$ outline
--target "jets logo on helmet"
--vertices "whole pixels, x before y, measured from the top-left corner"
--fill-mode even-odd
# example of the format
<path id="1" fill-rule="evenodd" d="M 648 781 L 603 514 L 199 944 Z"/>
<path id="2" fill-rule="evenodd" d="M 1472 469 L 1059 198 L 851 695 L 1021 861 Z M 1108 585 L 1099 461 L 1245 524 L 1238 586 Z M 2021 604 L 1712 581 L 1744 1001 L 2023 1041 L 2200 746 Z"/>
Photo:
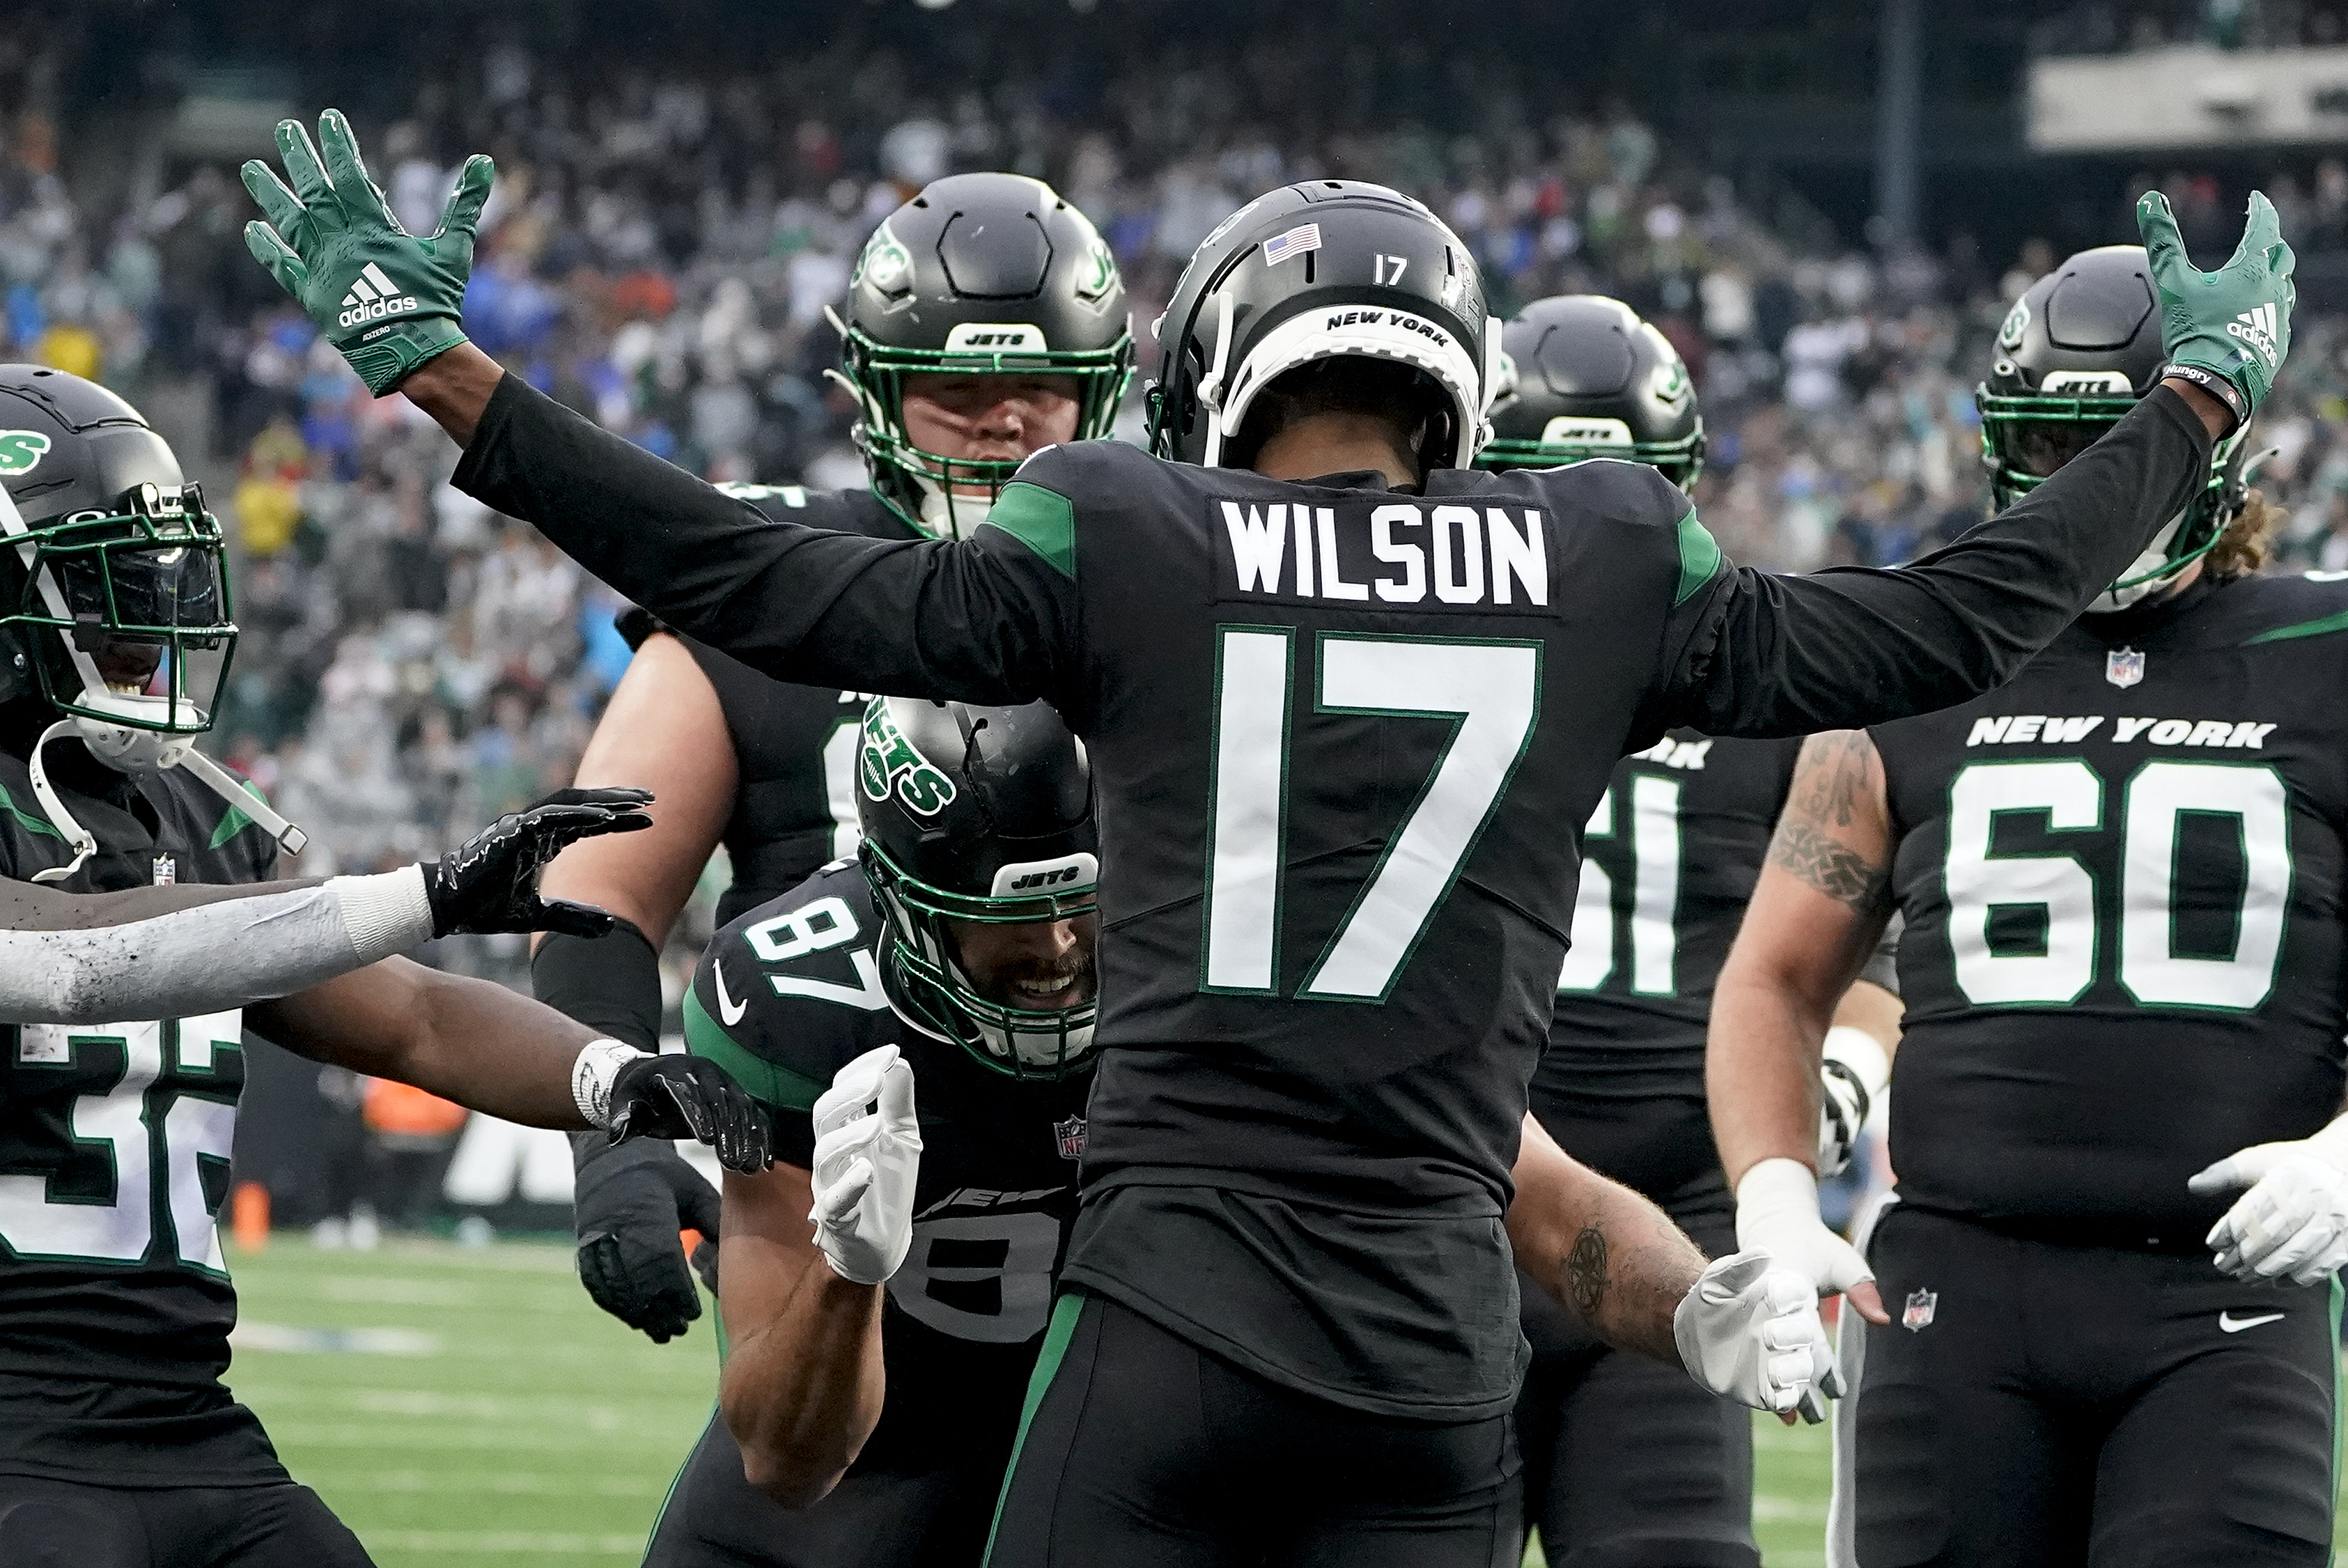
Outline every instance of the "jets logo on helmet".
<path id="1" fill-rule="evenodd" d="M 50 437 L 36 431 L 7 430 L 0 432 L 0 475 L 12 476 L 29 472 L 51 448 Z"/>
<path id="2" fill-rule="evenodd" d="M 867 798 L 881 801 L 893 790 L 906 807 L 924 816 L 933 816 L 955 799 L 955 787 L 897 728 L 885 704 L 876 702 L 869 707 L 863 722 L 860 763 L 860 780 Z"/>

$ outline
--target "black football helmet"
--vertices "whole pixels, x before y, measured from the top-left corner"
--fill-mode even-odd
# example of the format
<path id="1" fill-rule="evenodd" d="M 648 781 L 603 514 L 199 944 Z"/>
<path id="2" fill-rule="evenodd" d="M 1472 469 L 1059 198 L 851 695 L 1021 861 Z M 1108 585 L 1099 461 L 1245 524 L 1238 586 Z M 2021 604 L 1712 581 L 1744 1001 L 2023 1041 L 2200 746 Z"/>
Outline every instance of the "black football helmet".
<path id="1" fill-rule="evenodd" d="M 1500 341 L 1476 263 L 1461 241 L 1422 203 L 1385 187 L 1355 181 L 1323 180 L 1284 186 L 1256 199 L 1220 224 L 1196 250 L 1154 329 L 1160 348 L 1159 377 L 1148 393 L 1150 447 L 1159 458 L 1210 466 L 1242 466 L 1253 456 L 1232 446 L 1257 396 L 1284 373 L 1329 358 L 1354 356 L 1387 362 L 1413 372 L 1435 413 L 1418 453 L 1422 469 L 1467 466 L 1489 435 L 1487 418 L 1497 380 Z"/>
<path id="2" fill-rule="evenodd" d="M 1081 384 L 1077 439 L 1107 437 L 1134 365 L 1133 341 L 1122 283 L 1113 254 L 1087 219 L 1041 181 L 1003 172 L 957 174 L 934 181 L 882 222 L 867 242 L 851 276 L 845 319 L 833 318 L 843 337 L 843 369 L 830 374 L 857 399 L 860 415 L 853 431 L 877 496 L 908 524 L 932 535 L 953 538 L 976 524 L 1019 464 L 1013 460 L 953 459 L 918 448 L 907 436 L 902 418 L 904 377 L 918 372 L 1073 375 Z"/>
<path id="3" fill-rule="evenodd" d="M 859 751 L 857 801 L 863 837 L 860 856 L 888 926 L 881 980 L 894 1009 L 912 1026 L 962 1045 L 983 1065 L 1011 1077 L 1054 1079 L 1090 1065 L 1096 1010 L 1092 999 L 1066 1010 L 1024 1009 L 982 995 L 964 971 L 946 921 L 1010 923 L 1063 920 L 1094 911 L 1098 865 L 1089 770 L 1082 747 L 1050 707 L 1041 703 L 1000 708 L 882 696 L 867 706 Z"/>
<path id="4" fill-rule="evenodd" d="M 1975 391 L 1982 428 L 1982 456 L 1998 509 L 2009 507 L 2112 427 L 2158 383 L 2166 368 L 2158 303 L 2142 245 L 2110 245 L 2080 252 L 2028 288 L 2003 319 L 1989 375 Z M 2124 608 L 2158 589 L 2209 550 L 2244 503 L 2245 432 L 2239 430 L 2216 443 L 2207 482 L 2188 508 L 2167 524 L 2139 558 L 2091 606 L 2097 614 Z"/>
<path id="5" fill-rule="evenodd" d="M 102 764 L 134 775 L 184 766 L 297 851 L 303 837 L 191 746 L 207 728 L 236 643 L 221 526 L 166 443 L 130 405 L 103 387 L 63 371 L 28 365 L 0 365 L 0 702 L 39 701 L 58 717 L 43 731 L 28 759 L 35 796 L 77 856 L 71 865 L 37 873 L 35 881 L 62 880 L 97 848 L 49 785 L 42 754 L 49 741 L 71 734 Z"/>
<path id="6" fill-rule="evenodd" d="M 1680 355 L 1662 332 L 1621 301 L 1600 295 L 1564 295 L 1533 302 L 1505 325 L 1500 388 L 1492 408 L 1493 438 L 1478 456 L 1478 467 L 1497 469 L 1551 467 L 1594 458 L 1618 459 L 1653 465 L 1683 490 L 1692 490 L 1703 466 L 1705 436 L 1695 391 Z"/>

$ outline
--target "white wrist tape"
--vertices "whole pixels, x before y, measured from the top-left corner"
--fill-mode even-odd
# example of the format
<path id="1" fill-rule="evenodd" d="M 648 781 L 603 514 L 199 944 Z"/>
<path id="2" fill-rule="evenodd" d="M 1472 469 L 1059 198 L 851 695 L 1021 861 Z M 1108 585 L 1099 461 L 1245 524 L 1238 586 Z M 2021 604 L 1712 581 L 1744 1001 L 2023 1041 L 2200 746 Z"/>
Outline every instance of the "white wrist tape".
<path id="1" fill-rule="evenodd" d="M 617 1075 L 628 1062 L 653 1054 L 609 1038 L 599 1038 L 583 1047 L 575 1059 L 572 1071 L 572 1086 L 575 1102 L 583 1119 L 594 1129 L 608 1130 L 611 1120 L 611 1098 Z"/>
<path id="2" fill-rule="evenodd" d="M 1776 1157 L 1759 1161 L 1746 1172 L 1735 1188 L 1735 1227 L 1740 1250 L 1765 1244 L 1774 1227 L 1791 1221 L 1812 1226 L 1820 1224 L 1817 1177 L 1810 1168 L 1789 1157 Z"/>
<path id="3" fill-rule="evenodd" d="M 1844 1025 L 1831 1027 L 1825 1037 L 1823 1057 L 1842 1063 L 1861 1084 L 1871 1100 L 1880 1097 L 1887 1083 L 1891 1067 L 1890 1057 L 1879 1041 L 1869 1032 L 1855 1026 Z"/>
<path id="4" fill-rule="evenodd" d="M 335 893 L 359 964 L 366 965 L 405 951 L 432 939 L 434 923 L 421 865 L 410 864 L 391 872 L 366 876 L 340 876 L 329 879 L 324 886 Z"/>

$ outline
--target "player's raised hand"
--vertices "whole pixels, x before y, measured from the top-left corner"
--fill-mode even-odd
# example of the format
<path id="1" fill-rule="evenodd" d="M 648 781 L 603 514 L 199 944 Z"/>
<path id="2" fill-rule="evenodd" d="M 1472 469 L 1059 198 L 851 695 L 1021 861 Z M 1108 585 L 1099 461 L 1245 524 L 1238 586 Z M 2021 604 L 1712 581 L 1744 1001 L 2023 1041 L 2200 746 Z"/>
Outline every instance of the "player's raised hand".
<path id="1" fill-rule="evenodd" d="M 1713 1392 L 1755 1408 L 1787 1414 L 1797 1411 L 1813 1423 L 1824 1418 L 1823 1398 L 1839 1397 L 1843 1390 L 1818 1308 L 1818 1295 L 1805 1274 L 1780 1266 L 1766 1251 L 1747 1250 L 1712 1263 L 1675 1309 L 1673 1329 L 1683 1364 L 1695 1380 Z"/>
<path id="2" fill-rule="evenodd" d="M 479 216 L 494 181 L 491 160 L 477 153 L 462 168 L 438 231 L 430 236 L 407 235 L 370 179 L 348 122 L 337 109 L 322 115 L 316 145 L 298 120 L 281 121 L 275 132 L 286 179 L 256 159 L 242 165 L 242 181 L 267 219 L 246 225 L 247 247 L 294 299 L 376 395 L 382 396 L 424 362 L 467 340 L 459 324 Z"/>
<path id="3" fill-rule="evenodd" d="M 811 1181 L 814 1202 L 808 1217 L 816 1228 L 816 1238 L 833 1270 L 848 1281 L 869 1285 L 883 1283 L 901 1266 L 911 1247 L 912 1210 L 922 1143 L 915 1108 L 912 1070 L 894 1045 L 867 1052 L 843 1067 L 813 1109 L 814 1151 Z"/>
<path id="4" fill-rule="evenodd" d="M 1888 1323 L 1870 1268 L 1857 1249 L 1824 1223 L 1819 1212 L 1815 1175 L 1796 1160 L 1778 1158 L 1760 1161 L 1746 1172 L 1737 1184 L 1735 1227 L 1739 1249 L 1767 1251 L 1781 1268 L 1791 1269 L 1809 1281 L 1818 1297 L 1844 1293 L 1852 1306 L 1871 1323 Z"/>
<path id="5" fill-rule="evenodd" d="M 2288 1279 L 2300 1286 L 2316 1284 L 2348 1264 L 2348 1130 L 2336 1122 L 2311 1139 L 2252 1145 L 2210 1165 L 2188 1179 L 2188 1190 L 2205 1197 L 2247 1188 L 2206 1237 L 2219 1270 L 2245 1281 Z"/>
<path id="6" fill-rule="evenodd" d="M 2162 338 L 2168 373 L 2206 388 L 2231 407 L 2239 428 L 2264 399 L 2289 349 L 2291 317 L 2295 299 L 2293 253 L 2281 235 L 2277 211 L 2261 191 L 2250 193 L 2245 231 L 2231 258 L 2215 272 L 2203 273 L 2188 260 L 2168 201 L 2159 191 L 2148 191 L 2137 200 L 2137 215 L 2162 311 Z"/>
<path id="7" fill-rule="evenodd" d="M 602 936 L 612 929 L 614 918 L 600 908 L 566 900 L 541 899 L 537 887 L 542 868 L 572 842 L 608 833 L 638 830 L 651 826 L 651 792 L 631 788 L 561 789 L 522 811 L 502 816 L 448 855 L 423 867 L 436 936 L 548 930 L 589 938 Z"/>

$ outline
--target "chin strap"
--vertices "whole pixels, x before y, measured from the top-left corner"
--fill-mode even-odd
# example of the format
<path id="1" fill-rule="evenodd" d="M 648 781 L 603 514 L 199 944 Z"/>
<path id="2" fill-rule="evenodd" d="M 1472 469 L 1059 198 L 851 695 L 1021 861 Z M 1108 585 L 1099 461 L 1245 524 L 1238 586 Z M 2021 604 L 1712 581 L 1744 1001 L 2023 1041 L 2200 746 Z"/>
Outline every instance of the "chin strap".
<path id="1" fill-rule="evenodd" d="M 64 737 L 88 740 L 82 727 L 88 721 L 70 717 L 57 720 L 41 734 L 31 753 L 28 769 L 37 805 L 76 853 L 69 863 L 34 873 L 30 880 L 38 882 L 62 882 L 73 876 L 99 848 L 95 838 L 72 814 L 50 781 L 44 759 L 46 745 Z M 285 852 L 299 854 L 307 844 L 306 833 L 283 817 L 220 765 L 188 744 L 166 748 L 164 761 L 148 771 L 159 772 L 174 766 L 184 769 L 270 834 Z"/>
<path id="2" fill-rule="evenodd" d="M 192 774 L 271 836 L 286 853 L 298 854 L 307 846 L 307 834 L 280 814 L 211 758 L 190 746 L 177 765 Z"/>
<path id="3" fill-rule="evenodd" d="M 46 745 L 57 738 L 79 733 L 72 718 L 63 718 L 45 729 L 34 745 L 29 762 L 30 778 L 37 805 L 76 853 L 68 864 L 35 872 L 29 880 L 37 882 L 59 882 L 69 878 L 98 851 L 96 838 L 70 813 L 49 781 L 44 760 Z"/>

